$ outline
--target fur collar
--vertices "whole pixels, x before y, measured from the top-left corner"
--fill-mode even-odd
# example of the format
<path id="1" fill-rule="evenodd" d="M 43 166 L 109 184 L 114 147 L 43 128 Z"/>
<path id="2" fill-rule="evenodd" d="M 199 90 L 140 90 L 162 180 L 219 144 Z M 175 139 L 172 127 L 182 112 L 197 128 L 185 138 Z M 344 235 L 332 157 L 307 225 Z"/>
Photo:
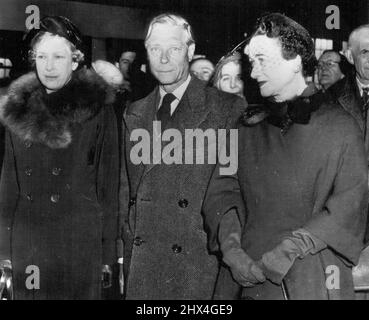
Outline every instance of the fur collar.
<path id="1" fill-rule="evenodd" d="M 72 128 L 74 124 L 81 124 L 95 116 L 105 104 L 111 102 L 107 100 L 109 96 L 107 83 L 93 71 L 86 69 L 75 71 L 71 80 L 65 87 L 54 93 L 47 94 L 34 72 L 26 74 L 16 80 L 10 85 L 6 95 L 0 98 L 0 120 L 8 129 L 22 140 L 27 140 L 44 144 L 51 148 L 65 148 L 72 142 Z"/>

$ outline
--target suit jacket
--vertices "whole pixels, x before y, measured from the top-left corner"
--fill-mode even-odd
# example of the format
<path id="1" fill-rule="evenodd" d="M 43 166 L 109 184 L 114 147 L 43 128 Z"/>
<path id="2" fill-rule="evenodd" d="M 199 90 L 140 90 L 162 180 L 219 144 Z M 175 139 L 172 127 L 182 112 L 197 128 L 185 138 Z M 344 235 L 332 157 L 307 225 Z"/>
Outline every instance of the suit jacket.
<path id="1" fill-rule="evenodd" d="M 131 153 L 138 144 L 130 140 L 134 129 L 146 129 L 150 134 L 151 142 L 153 135 L 158 138 L 158 133 L 153 128 L 159 97 L 158 87 L 152 93 L 145 98 L 134 103 L 128 108 L 124 117 L 126 126 L 123 131 L 125 144 L 121 178 L 120 205 L 120 224 L 124 241 L 124 250 L 126 282 L 126 299 L 211 299 L 218 270 L 218 262 L 216 257 L 209 254 L 207 247 L 207 238 L 204 230 L 201 212 L 203 199 L 216 164 L 190 164 L 158 164 L 136 165 L 132 163 Z M 227 94 L 206 86 L 205 82 L 192 78 L 178 106 L 167 126 L 179 130 L 181 137 L 185 137 L 185 129 L 214 129 L 235 127 L 241 111 L 246 107 L 245 101 L 234 95 Z M 181 152 L 185 144 L 177 140 L 174 144 L 176 150 Z M 163 148 L 162 159 L 168 159 L 171 153 Z M 204 159 L 209 155 L 205 150 Z"/>
<path id="2" fill-rule="evenodd" d="M 334 95 L 337 99 L 338 102 L 342 107 L 345 110 L 354 118 L 356 122 L 359 126 L 363 136 L 365 140 L 365 144 L 366 154 L 369 167 L 369 133 L 368 126 L 369 128 L 368 118 L 366 123 L 363 115 L 362 108 L 363 102 L 356 81 L 354 77 L 345 77 L 337 83 L 338 86 L 334 85 Z M 369 243 L 369 221 L 368 219 L 366 230 L 364 243 L 365 242 L 367 246 Z"/>
<path id="3" fill-rule="evenodd" d="M 364 136 L 366 131 L 365 128 L 367 125 L 365 123 L 362 111 L 362 106 L 363 102 L 359 92 L 359 89 L 357 85 L 355 80 L 351 77 L 344 78 L 334 85 L 334 97 L 337 97 L 338 103 L 355 119 L 361 130 Z M 369 138 L 367 133 L 365 139 L 366 150 L 369 151 Z"/>

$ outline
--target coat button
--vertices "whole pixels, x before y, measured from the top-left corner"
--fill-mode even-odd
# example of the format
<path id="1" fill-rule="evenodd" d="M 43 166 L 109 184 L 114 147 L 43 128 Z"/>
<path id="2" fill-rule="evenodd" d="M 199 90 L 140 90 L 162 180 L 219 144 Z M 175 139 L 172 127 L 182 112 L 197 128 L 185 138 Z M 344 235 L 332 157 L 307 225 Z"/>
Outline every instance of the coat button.
<path id="1" fill-rule="evenodd" d="M 52 175 L 57 176 L 59 176 L 62 170 L 60 169 L 62 168 L 58 168 L 56 167 L 52 169 Z"/>
<path id="2" fill-rule="evenodd" d="M 59 202 L 60 198 L 60 195 L 58 194 L 52 194 L 50 198 L 51 202 L 55 203 Z"/>
<path id="3" fill-rule="evenodd" d="M 33 201 L 33 197 L 32 194 L 26 194 L 26 199 L 31 202 Z"/>
<path id="4" fill-rule="evenodd" d="M 27 168 L 25 169 L 25 173 L 27 176 L 31 176 L 33 171 L 31 168 Z"/>
<path id="5" fill-rule="evenodd" d="M 145 242 L 145 241 L 140 238 L 142 237 L 135 237 L 134 240 L 134 245 L 139 246 Z"/>
<path id="6" fill-rule="evenodd" d="M 51 173 L 54 175 L 52 176 L 56 176 L 60 175 L 61 169 L 62 168 L 53 168 L 51 171 Z"/>
<path id="7" fill-rule="evenodd" d="M 186 199 L 180 199 L 178 202 L 179 207 L 183 208 L 187 208 L 188 206 L 188 200 Z"/>
<path id="8" fill-rule="evenodd" d="M 136 198 L 130 198 L 129 203 L 129 207 L 133 207 L 131 206 L 135 205 L 136 202 Z"/>
<path id="9" fill-rule="evenodd" d="M 32 142 L 30 140 L 26 140 L 24 143 L 26 148 L 30 148 L 32 146 Z"/>
<path id="10" fill-rule="evenodd" d="M 181 253 L 182 249 L 182 247 L 176 244 L 175 243 L 172 247 L 172 251 L 177 254 Z"/>

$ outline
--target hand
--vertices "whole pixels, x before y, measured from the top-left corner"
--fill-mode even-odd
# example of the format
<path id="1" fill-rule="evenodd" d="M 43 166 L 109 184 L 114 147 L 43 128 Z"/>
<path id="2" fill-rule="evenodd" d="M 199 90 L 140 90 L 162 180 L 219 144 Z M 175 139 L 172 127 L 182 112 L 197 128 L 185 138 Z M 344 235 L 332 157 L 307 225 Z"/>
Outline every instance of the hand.
<path id="1" fill-rule="evenodd" d="M 124 293 L 124 287 L 125 283 L 124 274 L 123 264 L 120 264 L 119 262 L 119 282 L 120 294 L 123 295 Z"/>
<path id="2" fill-rule="evenodd" d="M 12 265 L 10 260 L 0 260 L 0 270 L 4 270 L 2 269 L 7 268 L 11 270 L 12 269 Z"/>
<path id="3" fill-rule="evenodd" d="M 13 291 L 12 272 L 12 268 L 11 261 L 9 260 L 0 260 L 0 300 L 12 300 L 13 298 Z"/>
<path id="4" fill-rule="evenodd" d="M 301 250 L 289 239 L 285 239 L 277 246 L 272 250 L 263 254 L 262 259 L 257 263 L 263 271 L 266 277 L 272 282 L 276 284 L 281 284 L 283 279 L 293 265 Z"/>
<path id="5" fill-rule="evenodd" d="M 109 265 L 103 265 L 102 268 L 102 288 L 105 289 L 110 288 L 112 285 L 112 278 L 113 274 L 112 269 Z"/>
<path id="6" fill-rule="evenodd" d="M 263 283 L 266 279 L 261 269 L 257 265 L 245 252 L 242 248 L 232 248 L 223 254 L 223 261 L 230 267 L 234 280 L 244 287 L 252 287 L 259 283 Z"/>

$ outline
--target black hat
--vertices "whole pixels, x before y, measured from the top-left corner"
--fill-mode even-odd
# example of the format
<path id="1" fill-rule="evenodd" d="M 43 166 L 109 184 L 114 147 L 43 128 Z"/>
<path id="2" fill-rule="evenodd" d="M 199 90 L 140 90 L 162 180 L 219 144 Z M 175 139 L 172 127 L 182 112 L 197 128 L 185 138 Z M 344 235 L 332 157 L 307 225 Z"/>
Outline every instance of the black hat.
<path id="1" fill-rule="evenodd" d="M 24 39 L 27 45 L 30 45 L 33 39 L 41 32 L 48 32 L 65 38 L 69 41 L 78 49 L 82 51 L 83 47 L 82 35 L 75 25 L 67 18 L 62 16 L 50 16 L 43 18 L 40 22 L 40 29 L 32 29 L 25 35 Z"/>

